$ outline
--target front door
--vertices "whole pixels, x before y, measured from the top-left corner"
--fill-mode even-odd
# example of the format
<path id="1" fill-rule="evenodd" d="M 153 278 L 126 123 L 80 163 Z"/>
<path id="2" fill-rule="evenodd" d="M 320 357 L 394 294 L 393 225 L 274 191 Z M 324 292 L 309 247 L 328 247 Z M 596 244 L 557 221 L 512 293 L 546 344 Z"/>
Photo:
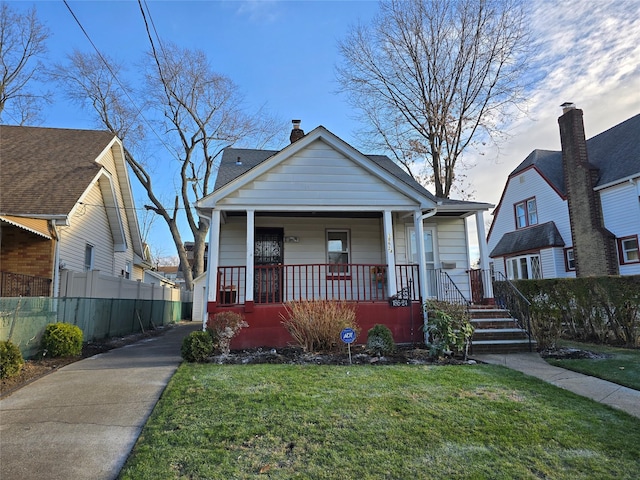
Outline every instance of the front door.
<path id="1" fill-rule="evenodd" d="M 283 228 L 256 228 L 255 237 L 254 260 L 255 271 L 254 298 L 257 303 L 282 303 L 283 257 Z"/>
<path id="2" fill-rule="evenodd" d="M 426 277 L 427 291 L 428 298 L 436 298 L 437 287 L 435 266 L 436 262 L 436 253 L 437 251 L 435 247 L 436 231 L 435 227 L 431 226 L 424 226 L 424 241 L 425 251 L 424 253 L 427 278 Z M 409 227 L 407 236 L 408 240 L 408 255 L 411 262 L 418 263 L 416 233 L 414 227 Z"/>

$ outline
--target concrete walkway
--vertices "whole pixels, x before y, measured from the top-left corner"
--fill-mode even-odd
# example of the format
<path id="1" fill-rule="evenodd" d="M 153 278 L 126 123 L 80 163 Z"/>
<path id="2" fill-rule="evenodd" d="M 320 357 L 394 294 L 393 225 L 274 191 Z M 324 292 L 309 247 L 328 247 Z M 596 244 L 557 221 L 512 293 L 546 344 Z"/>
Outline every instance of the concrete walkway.
<path id="1" fill-rule="evenodd" d="M 570 391 L 577 394 L 626 412 L 640 419 L 640 391 L 635 390 L 593 377 L 550 365 L 536 353 L 520 353 L 518 354 L 489 354 L 473 355 L 472 358 L 480 362 L 504 366 L 538 378 L 556 386 Z"/>
<path id="2" fill-rule="evenodd" d="M 45 479 L 52 480 L 92 480 L 113 479 L 118 475 L 150 414 L 170 378 L 182 361 L 180 351 L 183 337 L 202 326 L 195 322 L 176 325 L 164 334 L 73 363 L 26 386 L 0 401 L 0 479 L 5 480 Z"/>

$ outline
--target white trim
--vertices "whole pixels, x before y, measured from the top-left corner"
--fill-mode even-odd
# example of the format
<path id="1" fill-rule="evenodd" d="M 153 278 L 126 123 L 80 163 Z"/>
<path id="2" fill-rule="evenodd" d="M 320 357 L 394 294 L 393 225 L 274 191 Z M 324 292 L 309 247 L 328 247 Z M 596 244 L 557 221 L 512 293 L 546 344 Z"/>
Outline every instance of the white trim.
<path id="1" fill-rule="evenodd" d="M 640 174 L 638 172 L 629 176 L 618 179 L 605 184 L 594 187 L 594 191 L 598 191 L 617 185 L 622 183 L 629 182 L 636 184 L 640 178 Z"/>
<path id="2" fill-rule="evenodd" d="M 435 204 L 434 200 L 420 193 L 382 168 L 377 165 L 370 159 L 324 128 L 319 126 L 299 140 L 293 143 L 222 187 L 196 202 L 197 208 L 215 208 L 216 202 L 241 188 L 305 148 L 317 139 L 322 141 L 375 176 L 381 181 L 387 184 L 411 199 L 417 202 L 420 208 L 432 208 Z"/>
<path id="3" fill-rule="evenodd" d="M 385 210 L 383 214 L 383 220 L 385 244 L 385 258 L 388 266 L 387 271 L 387 281 L 388 295 L 393 296 L 397 294 L 397 290 L 395 266 L 395 247 L 394 249 L 395 242 L 393 234 L 393 230 L 392 215 L 390 210 Z"/>
<path id="4" fill-rule="evenodd" d="M 255 237 L 255 210 L 247 210 L 246 242 L 246 275 L 245 302 L 254 302 L 254 289 L 255 279 L 254 281 L 255 273 L 254 269 Z"/>

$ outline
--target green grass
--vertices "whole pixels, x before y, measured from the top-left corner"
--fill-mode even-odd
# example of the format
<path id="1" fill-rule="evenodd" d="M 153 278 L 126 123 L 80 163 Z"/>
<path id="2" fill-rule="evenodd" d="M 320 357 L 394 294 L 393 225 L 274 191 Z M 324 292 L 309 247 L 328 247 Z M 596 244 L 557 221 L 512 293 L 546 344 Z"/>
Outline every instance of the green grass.
<path id="1" fill-rule="evenodd" d="M 222 365 L 183 364 L 173 377 L 150 418 L 119 478 L 124 479 L 249 479 L 256 478 L 289 479 L 512 479 L 640 479 L 640 420 L 538 380 L 498 366 L 374 366 Z"/>
<path id="2" fill-rule="evenodd" d="M 550 364 L 596 377 L 638 390 L 640 390 L 640 349 L 633 349 L 619 348 L 593 344 L 563 341 L 560 346 L 576 348 L 601 353 L 606 353 L 612 355 L 612 358 L 594 359 L 568 359 L 564 360 L 550 359 L 546 359 Z"/>

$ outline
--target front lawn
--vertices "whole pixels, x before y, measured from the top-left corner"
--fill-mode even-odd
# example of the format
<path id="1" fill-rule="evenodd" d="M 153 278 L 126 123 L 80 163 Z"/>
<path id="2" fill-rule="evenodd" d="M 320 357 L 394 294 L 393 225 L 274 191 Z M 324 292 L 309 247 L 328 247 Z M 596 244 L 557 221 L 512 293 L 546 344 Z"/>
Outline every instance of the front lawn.
<path id="1" fill-rule="evenodd" d="M 497 366 L 336 366 L 183 364 L 169 383 L 119 477 L 123 479 L 241 479 L 260 478 L 283 479 L 486 479 L 640 479 L 640 420 L 519 373 Z"/>
<path id="2" fill-rule="evenodd" d="M 596 377 L 622 385 L 640 391 L 640 349 L 631 349 L 611 347 L 604 345 L 563 341 L 560 346 L 608 354 L 610 358 L 584 359 L 546 359 L 547 362 L 553 365 Z"/>

